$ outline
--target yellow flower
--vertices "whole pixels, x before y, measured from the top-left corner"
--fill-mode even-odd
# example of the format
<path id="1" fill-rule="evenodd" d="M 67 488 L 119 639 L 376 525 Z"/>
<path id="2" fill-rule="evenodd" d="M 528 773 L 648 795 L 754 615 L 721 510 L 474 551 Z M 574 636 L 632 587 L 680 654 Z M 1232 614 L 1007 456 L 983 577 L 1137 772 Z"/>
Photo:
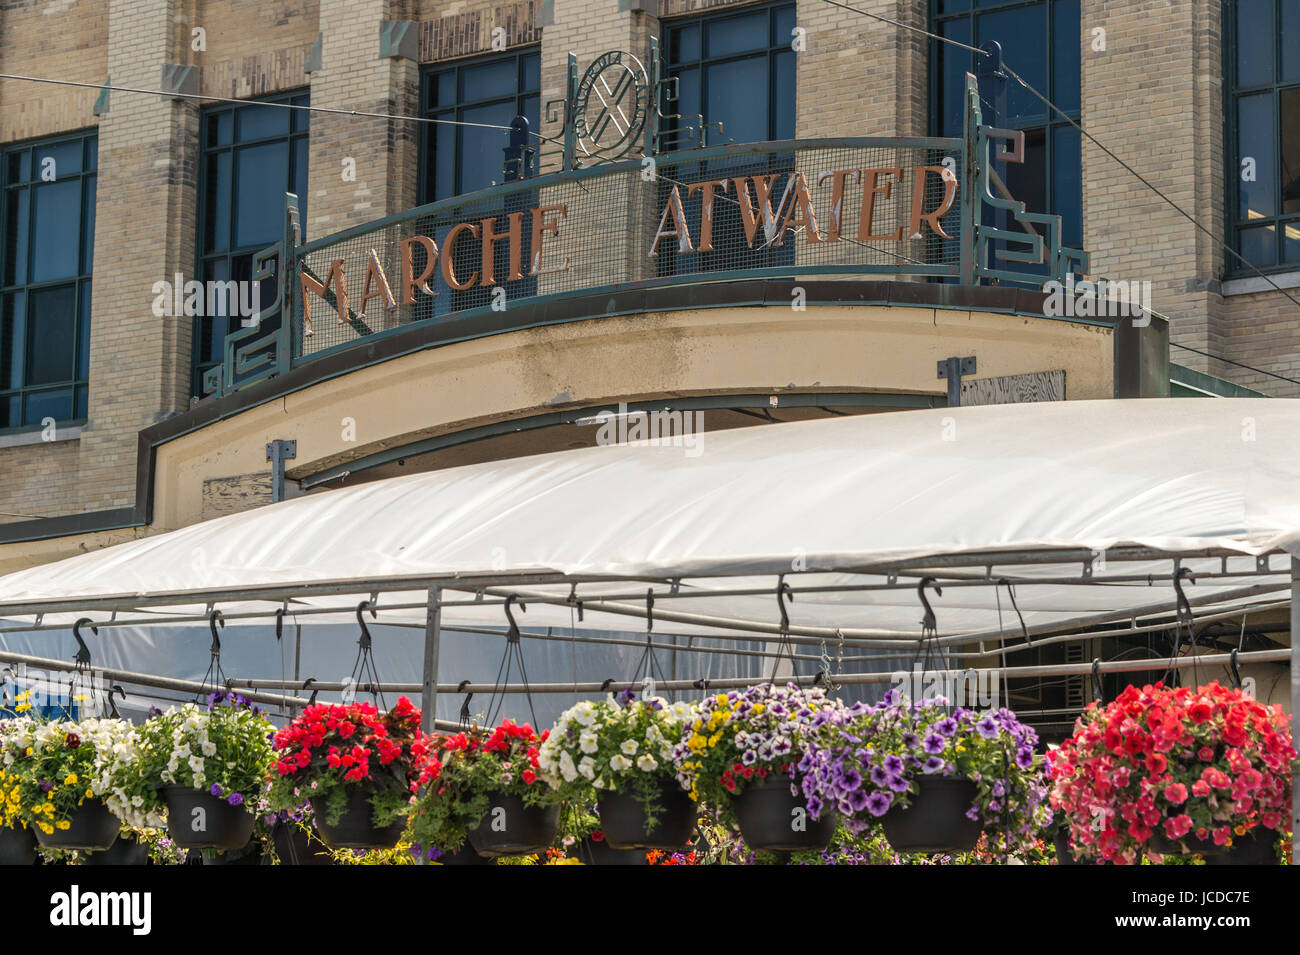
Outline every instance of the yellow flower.
<path id="1" fill-rule="evenodd" d="M 963 745 L 956 745 L 956 753 L 962 753 L 966 751 L 966 747 Z"/>
<path id="2" fill-rule="evenodd" d="M 85 789 L 85 794 L 84 798 L 89 799 L 95 798 L 93 792 L 90 788 Z"/>
<path id="3" fill-rule="evenodd" d="M 31 709 L 31 704 L 25 703 L 21 703 L 15 707 L 17 713 L 23 713 Z M 30 754 L 30 748 L 27 753 Z"/>
<path id="4" fill-rule="evenodd" d="M 54 825 L 58 830 L 65 831 L 70 828 L 70 821 L 65 820 L 61 820 Z"/>
<path id="5" fill-rule="evenodd" d="M 765 704 L 759 703 L 754 705 L 753 712 L 757 715 L 762 714 L 765 710 Z"/>
<path id="6" fill-rule="evenodd" d="M 719 706 L 724 706 L 728 703 L 728 698 L 725 694 L 721 694 L 721 693 L 716 696 L 715 701 Z"/>
<path id="7" fill-rule="evenodd" d="M 70 773 L 64 780 L 65 785 L 75 785 L 79 782 L 77 775 L 74 773 Z"/>
<path id="8" fill-rule="evenodd" d="M 31 694 L 31 690 L 25 690 L 17 695 L 16 700 L 20 702 L 28 699 Z"/>
<path id="9" fill-rule="evenodd" d="M 37 822 L 37 826 L 39 827 L 42 832 L 48 835 L 53 833 L 53 827 L 47 823 L 43 822 Z"/>

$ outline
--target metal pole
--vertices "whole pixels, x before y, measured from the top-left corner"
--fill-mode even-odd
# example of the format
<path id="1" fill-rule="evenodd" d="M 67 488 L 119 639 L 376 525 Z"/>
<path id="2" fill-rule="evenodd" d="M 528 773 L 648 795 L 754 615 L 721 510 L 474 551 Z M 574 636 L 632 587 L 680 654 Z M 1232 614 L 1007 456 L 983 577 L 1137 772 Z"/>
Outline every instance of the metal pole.
<path id="1" fill-rule="evenodd" d="M 438 687 L 437 682 L 441 632 L 441 608 L 439 600 L 442 590 L 435 586 L 428 589 L 428 607 L 426 620 L 425 643 L 422 694 L 422 728 L 425 733 L 432 733 L 435 723 Z"/>
<path id="2" fill-rule="evenodd" d="M 1300 714 L 1300 611 L 1296 608 L 1300 608 L 1300 558 L 1292 557 L 1291 562 L 1290 652 L 1291 684 L 1291 727 L 1293 743 L 1300 738 L 1300 726 L 1296 723 Z M 1292 833 L 1297 832 L 1300 827 L 1300 774 L 1293 765 L 1292 794 Z M 1296 865 L 1300 860 L 1297 854 L 1297 848 L 1293 837 L 1293 844 L 1291 864 Z"/>

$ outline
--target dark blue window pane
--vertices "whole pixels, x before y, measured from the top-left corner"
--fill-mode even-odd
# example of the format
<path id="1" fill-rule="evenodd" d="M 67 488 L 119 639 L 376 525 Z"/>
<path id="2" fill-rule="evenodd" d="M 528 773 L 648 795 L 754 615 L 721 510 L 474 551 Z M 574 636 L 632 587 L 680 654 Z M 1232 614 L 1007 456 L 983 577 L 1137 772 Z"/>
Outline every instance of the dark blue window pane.
<path id="1" fill-rule="evenodd" d="M 516 66 L 513 59 L 507 59 L 464 68 L 461 71 L 461 101 L 468 102 L 516 95 L 517 90 Z"/>
<path id="2" fill-rule="evenodd" d="M 1238 232 L 1240 254 L 1250 263 L 1258 267 L 1268 267 L 1276 264 L 1276 233 L 1274 225 L 1244 229 Z"/>
<path id="3" fill-rule="evenodd" d="M 84 420 L 88 417 L 88 388 L 85 384 L 75 387 L 75 397 L 73 419 Z"/>
<path id="4" fill-rule="evenodd" d="M 1283 239 L 1283 253 L 1284 261 L 1288 263 L 1295 263 L 1300 262 L 1300 222 L 1292 222 L 1284 226 Z"/>
<path id="5" fill-rule="evenodd" d="M 209 114 L 207 118 L 207 145 L 210 147 L 230 144 L 232 140 L 233 110 L 224 110 L 220 112 Z"/>
<path id="6" fill-rule="evenodd" d="M 90 281 L 82 281 L 81 286 L 81 298 L 79 314 L 78 353 L 78 371 L 77 378 L 84 380 L 88 378 L 90 347 L 91 299 L 92 287 Z"/>
<path id="7" fill-rule="evenodd" d="M 1059 126 L 1053 129 L 1051 174 L 1053 201 L 1051 211 L 1062 217 L 1062 243 L 1073 248 L 1082 248 L 1081 170 L 1080 134 L 1073 126 Z"/>
<path id="8" fill-rule="evenodd" d="M 4 234 L 5 254 L 5 285 L 24 284 L 27 280 L 27 258 L 29 193 L 26 189 L 10 191 Z"/>
<path id="9" fill-rule="evenodd" d="M 74 180 L 34 186 L 32 215 L 33 237 L 31 271 L 32 281 L 44 281 L 78 275 L 79 259 L 79 241 L 81 233 L 81 182 Z"/>
<path id="10" fill-rule="evenodd" d="M 0 361 L 0 391 L 20 387 L 24 384 L 23 361 L 25 354 L 25 293 L 20 292 L 6 295 L 3 301 L 4 307 L 0 317 L 0 355 L 4 360 Z"/>
<path id="11" fill-rule="evenodd" d="M 435 174 L 435 184 L 434 199 L 444 199 L 456 194 L 455 172 L 456 168 L 456 127 L 448 125 L 435 125 L 431 139 Z"/>
<path id="12" fill-rule="evenodd" d="M 97 137 L 92 137 L 86 140 L 85 147 L 85 157 L 84 166 L 86 171 L 93 171 L 97 170 Z"/>
<path id="13" fill-rule="evenodd" d="M 530 131 L 537 132 L 540 124 L 540 96 L 530 96 L 523 99 L 521 113 L 528 119 Z M 533 145 L 537 145 L 541 142 L 534 136 L 530 136 L 529 140 Z"/>
<path id="14" fill-rule="evenodd" d="M 1237 68 L 1236 83 L 1239 88 L 1271 84 L 1274 78 L 1273 63 L 1273 54 L 1275 39 L 1272 20 L 1272 8 L 1275 0 L 1236 0 L 1236 58 Z"/>
<path id="15" fill-rule="evenodd" d="M 698 145 L 700 115 L 702 107 L 700 88 L 700 72 L 698 68 L 682 69 L 677 74 L 677 99 L 668 107 L 675 113 L 680 114 L 681 118 L 676 121 L 676 135 L 668 144 L 668 149 L 683 148 Z"/>
<path id="16" fill-rule="evenodd" d="M 773 137 L 779 140 L 795 138 L 795 96 L 796 82 L 795 73 L 796 57 L 793 51 L 777 53 L 773 58 L 773 68 L 774 122 Z"/>
<path id="17" fill-rule="evenodd" d="M 206 217 L 204 247 L 207 251 L 222 251 L 226 250 L 230 227 L 231 185 L 231 152 L 223 152 L 208 156 L 206 172 L 204 177 Z"/>
<path id="18" fill-rule="evenodd" d="M 793 51 L 792 43 L 794 38 L 793 31 L 796 25 L 795 8 L 793 6 L 778 8 L 773 11 L 772 20 L 773 24 L 772 41 L 772 46 L 778 48 L 783 46 Z"/>
<path id="19" fill-rule="evenodd" d="M 668 53 L 668 62 L 673 63 L 680 63 L 698 60 L 701 54 L 700 43 L 700 29 L 696 24 L 691 26 L 675 29 L 671 32 Z"/>
<path id="20" fill-rule="evenodd" d="M 1052 7 L 1052 69 L 1053 77 L 1052 90 L 1048 95 L 1059 108 L 1072 113 L 1080 109 L 1081 99 L 1081 43 L 1080 0 L 1061 0 Z"/>
<path id="21" fill-rule="evenodd" d="M 503 130 L 468 126 L 461 129 L 461 147 L 459 161 L 461 180 L 460 192 L 467 193 L 503 181 L 504 149 L 508 142 L 507 133 Z M 515 106 L 513 102 L 463 110 L 461 117 L 465 122 L 508 126 L 515 113 Z"/>
<path id="22" fill-rule="evenodd" d="M 1274 185 L 1276 174 L 1274 163 L 1273 95 L 1265 93 L 1237 99 L 1238 115 L 1238 219 L 1245 219 L 1274 215 L 1276 208 Z"/>
<path id="23" fill-rule="evenodd" d="M 980 14 L 977 23 L 977 46 L 994 39 L 1001 44 L 1004 57 L 1026 82 L 1041 92 L 1047 89 L 1047 55 L 1046 4 L 1036 5 Z M 1007 124 L 1014 125 L 1046 118 L 1046 108 L 1039 99 L 1014 80 L 1007 83 Z"/>
<path id="24" fill-rule="evenodd" d="M 970 54 L 947 44 L 936 44 L 941 78 L 939 112 L 941 119 L 940 136 L 961 136 L 963 128 L 965 85 L 965 76 L 970 67 Z M 963 18 L 942 23 L 939 32 L 945 37 L 968 45 L 971 40 L 969 19 Z"/>
<path id="25" fill-rule="evenodd" d="M 540 54 L 532 54 L 521 57 L 521 72 L 520 91 L 526 91 L 540 90 Z"/>
<path id="26" fill-rule="evenodd" d="M 1004 181 L 1013 197 L 1025 203 L 1028 211 L 1040 212 L 1047 209 L 1047 174 L 1044 130 L 1040 128 L 1024 131 L 1024 161 L 1020 163 L 1005 163 Z"/>
<path id="27" fill-rule="evenodd" d="M 75 361 L 76 304 L 76 285 L 70 284 L 30 292 L 28 303 L 28 339 L 27 384 L 34 385 L 66 381 L 74 379 Z"/>
<path id="28" fill-rule="evenodd" d="M 93 270 L 93 258 L 95 223 L 96 212 L 97 178 L 93 176 L 89 176 L 84 179 L 83 190 L 83 220 L 82 251 L 84 260 L 80 274 L 90 274 Z"/>
<path id="29" fill-rule="evenodd" d="M 768 44 L 769 28 L 767 11 L 760 11 L 755 13 L 713 21 L 706 23 L 706 55 L 710 58 L 767 49 Z"/>
<path id="30" fill-rule="evenodd" d="M 7 397 L 0 397 L 0 427 L 19 427 L 21 420 L 21 409 L 22 399 L 20 394 Z"/>
<path id="31" fill-rule="evenodd" d="M 292 131 L 297 132 L 309 132 L 311 112 L 307 108 L 291 109 Z M 293 106 L 306 107 L 310 105 L 308 96 L 297 96 L 290 101 Z"/>
<path id="32" fill-rule="evenodd" d="M 1300 213 L 1300 86 L 1279 91 L 1281 139 L 1281 167 L 1283 171 L 1281 205 L 1283 214 Z"/>
<path id="33" fill-rule="evenodd" d="M 277 136 L 283 136 L 289 133 L 290 110 L 280 106 L 264 105 L 258 105 L 237 108 L 238 134 L 239 141 L 244 142 Z"/>
<path id="34" fill-rule="evenodd" d="M 38 146 L 33 150 L 36 174 L 36 178 L 44 181 L 79 174 L 82 170 L 82 161 L 83 143 L 79 140 L 74 142 L 66 142 L 48 146 Z"/>
<path id="35" fill-rule="evenodd" d="M 308 178 L 309 142 L 305 139 L 298 139 L 292 145 L 293 159 L 287 191 L 293 193 L 299 197 L 300 218 L 306 198 Z"/>
<path id="36" fill-rule="evenodd" d="M 27 395 L 23 419 L 23 425 L 40 425 L 46 417 L 58 421 L 67 421 L 73 419 L 73 392 L 70 387 Z"/>
<path id="37" fill-rule="evenodd" d="M 30 174 L 30 152 L 24 149 L 12 153 L 8 158 L 7 182 L 11 185 L 28 181 Z"/>
<path id="38" fill-rule="evenodd" d="M 436 75 L 435 79 L 436 89 L 436 94 L 432 105 L 439 106 L 447 106 L 456 104 L 456 76 L 455 71 L 448 71 Z"/>
<path id="39" fill-rule="evenodd" d="M 938 0 L 938 11 L 940 14 L 968 10 L 970 6 L 970 0 Z"/>
<path id="40" fill-rule="evenodd" d="M 268 245 L 279 239 L 281 218 L 288 175 L 288 143 L 277 142 L 237 150 L 235 174 L 237 186 L 234 247 L 239 248 Z"/>
<path id="41" fill-rule="evenodd" d="M 712 65 L 707 70 L 706 78 L 707 100 L 705 114 L 708 123 L 722 122 L 721 142 L 732 141 L 737 143 L 760 142 L 768 139 L 768 74 L 766 58 L 751 58 L 742 60 Z M 710 136 L 717 135 L 711 130 Z"/>
<path id="42" fill-rule="evenodd" d="M 1281 46 L 1282 52 L 1281 81 L 1287 83 L 1300 81 L 1300 0 L 1281 0 Z"/>

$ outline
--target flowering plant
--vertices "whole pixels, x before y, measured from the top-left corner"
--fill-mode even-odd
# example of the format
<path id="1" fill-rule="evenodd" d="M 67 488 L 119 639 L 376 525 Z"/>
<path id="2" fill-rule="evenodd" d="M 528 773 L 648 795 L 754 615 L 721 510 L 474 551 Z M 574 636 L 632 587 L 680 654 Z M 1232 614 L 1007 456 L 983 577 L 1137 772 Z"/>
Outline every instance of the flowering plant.
<path id="1" fill-rule="evenodd" d="M 594 801 L 602 790 L 633 796 L 642 805 L 649 828 L 655 825 L 662 810 L 661 801 L 664 782 L 674 778 L 673 748 L 692 709 L 689 703 L 671 703 L 656 696 L 637 701 L 626 691 L 616 699 L 612 694 L 602 701 L 582 701 L 565 711 L 539 749 L 539 769 L 547 784 L 565 799 Z"/>
<path id="2" fill-rule="evenodd" d="M 910 703 L 892 689 L 881 702 L 825 711 L 814 716 L 814 737 L 795 769 L 804 774 L 802 786 L 813 819 L 828 809 L 841 812 L 849 829 L 859 833 L 894 806 L 910 806 L 919 779 L 928 775 L 965 777 L 976 783 L 977 797 L 966 815 L 997 832 L 990 849 L 1000 851 L 1007 845 L 1033 838 L 1034 831 L 1050 820 L 1045 781 L 1034 751 L 1038 736 L 1005 708 L 981 713 L 959 706 L 949 709 L 941 697 Z"/>
<path id="3" fill-rule="evenodd" d="M 9 821 L 33 826 L 46 834 L 70 828 L 70 817 L 86 800 L 100 798 L 112 809 L 111 779 L 119 761 L 133 755 L 135 742 L 134 728 L 124 719 L 91 719 L 81 721 L 61 720 L 42 723 L 28 720 L 16 720 L 3 734 L 2 779 L 0 785 L 6 792 L 5 813 Z"/>
<path id="4" fill-rule="evenodd" d="M 1216 682 L 1199 688 L 1129 687 L 1105 708 L 1092 704 L 1077 720 L 1074 735 L 1059 747 L 1051 760 L 1052 804 L 1066 813 L 1076 854 L 1128 865 L 1138 861 L 1143 852 L 1156 852 L 1150 841 L 1157 833 L 1170 841 L 1197 839 L 1224 846 L 1260 825 L 1275 831 L 1285 828 L 1291 800 L 1291 763 L 1296 757 L 1287 719 L 1279 706 L 1266 707 L 1239 690 L 1224 689 Z"/>
<path id="5" fill-rule="evenodd" d="M 427 755 L 429 739 L 420 732 L 421 713 L 404 695 L 389 712 L 381 715 L 370 703 L 317 704 L 306 707 L 299 716 L 274 736 L 275 766 L 266 798 L 270 810 L 295 810 L 305 799 L 313 799 L 318 813 L 323 805 L 325 821 L 334 826 L 341 819 L 352 787 L 365 786 L 371 789 L 372 823 L 383 828 L 406 814 L 409 789 L 416 775 L 416 764 Z"/>
<path id="6" fill-rule="evenodd" d="M 209 695 L 205 706 L 192 703 L 163 712 L 154 707 L 149 718 L 137 729 L 135 750 L 116 763 L 109 805 L 126 824 L 142 828 L 165 824 L 166 806 L 161 786 L 176 785 L 209 792 L 235 806 L 257 803 L 271 759 L 271 724 L 260 711 L 239 694 L 220 692 Z"/>
<path id="7" fill-rule="evenodd" d="M 792 683 L 782 687 L 766 683 L 704 699 L 686 723 L 673 753 L 679 780 L 697 796 L 716 806 L 728 818 L 732 801 L 752 781 L 774 775 L 789 775 L 798 780 L 796 765 L 801 758 L 816 714 L 843 707 L 841 703 L 827 698 L 822 688 L 801 688 Z"/>
<path id="8" fill-rule="evenodd" d="M 424 847 L 445 850 L 457 848 L 486 815 L 493 795 L 519 796 L 524 806 L 549 806 L 559 801 L 559 797 L 539 776 L 539 748 L 547 741 L 549 730 L 538 735 L 528 723 L 520 725 L 507 718 L 485 737 L 481 731 L 462 732 L 438 738 L 420 763 L 418 777 L 411 783 L 411 814 L 405 839 Z"/>

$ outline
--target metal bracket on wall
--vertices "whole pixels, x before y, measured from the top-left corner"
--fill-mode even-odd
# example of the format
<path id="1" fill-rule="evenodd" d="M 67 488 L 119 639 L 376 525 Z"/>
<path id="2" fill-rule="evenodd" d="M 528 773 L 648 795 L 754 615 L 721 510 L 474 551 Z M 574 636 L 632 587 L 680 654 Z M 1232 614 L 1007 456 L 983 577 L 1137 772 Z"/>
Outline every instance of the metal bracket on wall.
<path id="1" fill-rule="evenodd" d="M 266 444 L 267 460 L 271 462 L 272 484 L 272 504 L 285 500 L 285 461 L 296 458 L 296 440 L 275 440 Z"/>
<path id="2" fill-rule="evenodd" d="M 951 357 L 937 362 L 937 378 L 948 380 L 948 406 L 955 407 L 960 405 L 961 389 L 961 377 L 976 374 L 976 359 L 973 355 L 965 357 Z"/>

